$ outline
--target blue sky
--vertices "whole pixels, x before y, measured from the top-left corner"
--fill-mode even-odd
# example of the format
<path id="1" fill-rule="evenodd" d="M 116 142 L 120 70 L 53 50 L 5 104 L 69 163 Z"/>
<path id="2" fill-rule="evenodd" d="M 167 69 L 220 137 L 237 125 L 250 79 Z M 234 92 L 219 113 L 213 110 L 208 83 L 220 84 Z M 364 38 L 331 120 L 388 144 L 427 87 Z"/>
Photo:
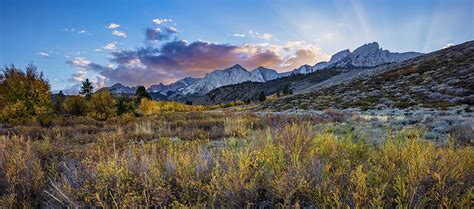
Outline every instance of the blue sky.
<path id="1" fill-rule="evenodd" d="M 148 85 L 161 82 L 168 83 L 187 76 L 202 76 L 207 72 L 239 63 L 248 68 L 253 68 L 261 65 L 283 71 L 290 70 L 302 64 L 314 64 L 343 49 L 353 49 L 367 42 L 377 41 L 382 48 L 400 52 L 407 51 L 429 52 L 440 49 L 449 44 L 457 44 L 474 39 L 474 1 L 469 0 L 433 1 L 422 0 L 376 1 L 353 0 L 313 1 L 226 1 L 222 0 L 190 1 L 177 0 L 171 1 L 114 1 L 86 0 L 80 1 L 38 0 L 34 1 L 14 0 L 0 0 L 0 65 L 13 64 L 22 67 L 31 62 L 38 66 L 49 80 L 53 90 L 76 88 L 82 79 L 89 78 L 99 86 L 108 85 L 119 82 L 129 85 L 143 84 Z M 107 28 L 113 23 L 120 26 Z"/>

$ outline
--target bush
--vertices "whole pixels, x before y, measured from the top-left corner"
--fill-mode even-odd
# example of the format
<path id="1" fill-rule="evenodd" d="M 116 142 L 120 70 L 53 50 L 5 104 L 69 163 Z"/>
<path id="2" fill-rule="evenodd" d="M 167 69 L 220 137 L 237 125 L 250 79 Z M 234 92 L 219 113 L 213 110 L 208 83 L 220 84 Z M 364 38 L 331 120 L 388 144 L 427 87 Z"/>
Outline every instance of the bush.
<path id="1" fill-rule="evenodd" d="M 181 112 L 198 111 L 205 110 L 206 108 L 202 106 L 198 106 L 188 105 L 176 102 L 154 101 L 144 98 L 142 98 L 142 99 L 139 106 L 139 110 L 141 114 L 146 115 L 151 115 L 158 114 L 164 112 Z"/>
<path id="2" fill-rule="evenodd" d="M 65 112 L 70 115 L 78 116 L 82 116 L 86 114 L 88 109 L 86 100 L 84 97 L 80 96 L 67 96 L 62 105 Z"/>
<path id="3" fill-rule="evenodd" d="M 111 117 L 115 116 L 116 111 L 115 102 L 115 101 L 108 91 L 101 91 L 103 92 L 96 93 L 92 95 L 90 102 L 90 111 L 88 115 L 93 118 L 97 120 L 105 120 Z"/>
<path id="4" fill-rule="evenodd" d="M 44 172 L 42 171 L 40 161 L 36 154 L 31 142 L 19 137 L 14 137 L 10 138 L 0 137 L 0 207 L 11 208 L 28 208 L 39 203 L 39 195 L 41 192 L 44 184 L 45 178 Z"/>

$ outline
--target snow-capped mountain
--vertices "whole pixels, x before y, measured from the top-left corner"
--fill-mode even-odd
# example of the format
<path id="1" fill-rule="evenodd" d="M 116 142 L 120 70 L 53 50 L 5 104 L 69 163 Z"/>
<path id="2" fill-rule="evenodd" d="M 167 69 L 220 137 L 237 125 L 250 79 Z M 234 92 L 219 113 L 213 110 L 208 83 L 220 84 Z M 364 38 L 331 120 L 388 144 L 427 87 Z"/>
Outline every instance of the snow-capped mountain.
<path id="1" fill-rule="evenodd" d="M 327 68 L 343 68 L 366 67 L 374 67 L 382 64 L 391 63 L 395 63 L 400 62 L 422 55 L 422 53 L 414 52 L 407 52 L 403 53 L 391 52 L 387 50 L 380 48 L 378 42 L 372 42 L 359 47 L 351 53 L 349 49 L 344 50 L 337 53 L 333 55 L 329 61 L 320 62 L 314 65 L 315 66 L 304 65 L 299 68 L 294 70 L 293 72 L 298 74 L 304 74 L 311 73 L 315 71 Z"/>
<path id="2" fill-rule="evenodd" d="M 183 79 L 182 79 L 168 85 L 166 85 L 162 83 L 155 85 L 150 86 L 147 90 L 149 92 L 156 93 L 160 93 L 167 96 L 168 92 L 175 92 L 187 87 L 196 83 L 200 78 L 187 77 Z"/>
<path id="3" fill-rule="evenodd" d="M 264 82 L 282 77 L 282 76 L 274 70 L 262 67 L 257 68 L 251 71 L 246 70 L 245 68 L 237 64 L 233 66 L 222 70 L 216 70 L 210 73 L 207 73 L 203 78 L 198 80 L 195 84 L 189 86 L 181 90 L 180 93 L 185 95 L 190 94 L 197 94 L 201 95 L 206 93 L 216 88 L 223 86 L 240 83 L 248 81 L 259 82 Z"/>

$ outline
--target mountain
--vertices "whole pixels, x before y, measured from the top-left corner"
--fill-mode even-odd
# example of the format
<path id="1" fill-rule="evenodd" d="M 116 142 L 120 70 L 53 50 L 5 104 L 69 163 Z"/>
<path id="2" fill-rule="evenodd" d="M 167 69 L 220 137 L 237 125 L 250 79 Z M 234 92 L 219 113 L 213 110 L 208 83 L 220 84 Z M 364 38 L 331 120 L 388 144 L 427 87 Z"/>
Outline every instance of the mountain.
<path id="1" fill-rule="evenodd" d="M 387 50 L 380 48 L 378 42 L 372 42 L 359 47 L 352 52 L 348 49 L 339 52 L 333 55 L 329 61 L 320 62 L 314 65 L 315 66 L 304 65 L 299 68 L 294 70 L 293 73 L 298 73 L 305 74 L 315 72 L 315 71 L 327 68 L 352 68 L 373 67 L 384 64 L 391 63 L 396 63 L 404 61 L 422 55 L 422 53 L 414 52 L 407 52 L 403 53 L 391 52 Z"/>
<path id="2" fill-rule="evenodd" d="M 201 78 L 197 78 L 187 77 L 183 79 L 182 79 L 168 85 L 161 83 L 157 85 L 153 85 L 148 88 L 147 91 L 151 93 L 160 93 L 167 96 L 168 92 L 175 92 L 194 84 L 198 82 L 197 81 Z"/>
<path id="3" fill-rule="evenodd" d="M 415 52 L 395 53 L 380 48 L 378 42 L 372 42 L 364 45 L 356 49 L 351 53 L 344 57 L 338 61 L 327 66 L 328 67 L 346 68 L 357 67 L 374 67 L 382 64 L 391 63 L 398 63 L 422 55 L 422 53 Z"/>
<path id="4" fill-rule="evenodd" d="M 302 109 L 323 110 L 328 108 L 345 109 L 349 108 L 372 109 L 395 108 L 403 109 L 424 108 L 444 109 L 454 106 L 465 105 L 472 107 L 474 103 L 474 41 L 464 43 L 420 56 L 403 62 L 381 65 L 373 68 L 359 69 L 342 73 L 322 82 L 327 84 L 320 85 L 316 88 L 312 87 L 310 91 L 303 91 L 297 94 L 262 103 L 261 109 L 281 111 L 292 109 Z M 356 53 L 358 55 L 363 54 L 386 53 L 379 50 L 373 50 L 373 44 L 368 51 L 364 50 Z M 405 55 L 393 55 L 398 59 L 406 59 Z M 362 63 L 351 59 L 350 65 Z M 395 60 L 395 58 L 389 56 L 390 59 Z M 337 77 L 341 79 L 333 79 Z"/>
<path id="5" fill-rule="evenodd" d="M 248 81 L 259 82 L 264 82 L 278 78 L 282 76 L 274 70 L 262 67 L 257 68 L 251 71 L 246 70 L 245 68 L 237 64 L 233 66 L 222 70 L 216 70 L 210 73 L 207 73 L 204 77 L 200 79 L 195 83 L 179 91 L 179 94 L 186 95 L 190 94 L 191 95 L 195 94 L 199 95 L 203 95 L 208 92 L 219 87 L 234 84 L 236 84 Z"/>
<path id="6" fill-rule="evenodd" d="M 137 89 L 137 87 L 132 87 L 124 86 L 124 85 L 120 83 L 117 83 L 112 86 L 108 87 L 101 88 L 96 92 L 100 92 L 106 90 L 107 90 L 112 94 L 120 95 L 127 94 L 135 94 Z"/>

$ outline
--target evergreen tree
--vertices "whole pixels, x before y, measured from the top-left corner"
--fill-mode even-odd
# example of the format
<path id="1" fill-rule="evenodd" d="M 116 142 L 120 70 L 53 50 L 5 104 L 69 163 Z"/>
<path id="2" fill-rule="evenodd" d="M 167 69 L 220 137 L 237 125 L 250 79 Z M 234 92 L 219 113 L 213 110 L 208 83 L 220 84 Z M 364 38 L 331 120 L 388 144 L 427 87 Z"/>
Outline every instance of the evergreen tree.
<path id="1" fill-rule="evenodd" d="M 289 95 L 293 93 L 293 92 L 289 84 L 288 84 L 284 86 L 283 90 L 283 94 L 285 95 Z"/>
<path id="2" fill-rule="evenodd" d="M 64 91 L 59 91 L 55 98 L 55 111 L 56 113 L 60 113 L 62 112 L 62 108 L 61 106 L 64 100 L 65 100 L 65 96 L 63 92 Z"/>
<path id="3" fill-rule="evenodd" d="M 262 102 L 266 100 L 266 95 L 264 91 L 261 91 L 259 95 L 259 101 L 263 101 Z"/>
<path id="4" fill-rule="evenodd" d="M 136 91 L 136 96 L 138 97 L 138 101 L 139 101 L 143 98 L 151 99 L 151 97 L 147 91 L 146 90 L 144 86 L 138 86 L 137 90 Z"/>
<path id="5" fill-rule="evenodd" d="M 84 80 L 86 81 L 82 81 L 82 85 L 81 89 L 80 94 L 85 96 L 87 98 L 85 99 L 90 99 L 92 95 L 94 87 L 93 88 L 92 82 L 89 81 L 89 79 Z"/>

